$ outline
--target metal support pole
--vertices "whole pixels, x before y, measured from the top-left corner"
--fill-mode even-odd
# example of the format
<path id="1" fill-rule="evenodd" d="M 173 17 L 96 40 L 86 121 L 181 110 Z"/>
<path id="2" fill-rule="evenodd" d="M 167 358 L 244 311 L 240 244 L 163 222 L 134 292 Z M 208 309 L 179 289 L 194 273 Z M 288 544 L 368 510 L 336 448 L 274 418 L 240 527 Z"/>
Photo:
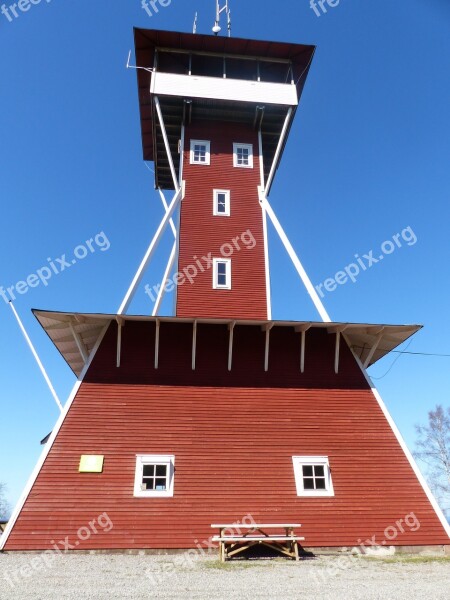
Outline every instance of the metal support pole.
<path id="1" fill-rule="evenodd" d="M 314 304 L 321 317 L 324 322 L 332 322 L 316 291 L 296 253 L 275 214 L 266 197 L 262 195 L 261 201 L 280 238 L 294 265 Z"/>
<path id="2" fill-rule="evenodd" d="M 119 315 L 125 314 L 142 279 L 145 271 L 171 218 L 179 203 L 182 194 L 182 190 L 178 189 L 175 194 L 168 209 L 159 226 L 154 236 L 142 261 L 118 311 Z"/>
<path id="3" fill-rule="evenodd" d="M 41 361 L 36 351 L 14 306 L 11 300 L 9 303 L 12 310 L 22 332 L 33 355 L 44 378 L 57 405 L 61 412 L 64 410 L 58 396 L 53 386 Z"/>

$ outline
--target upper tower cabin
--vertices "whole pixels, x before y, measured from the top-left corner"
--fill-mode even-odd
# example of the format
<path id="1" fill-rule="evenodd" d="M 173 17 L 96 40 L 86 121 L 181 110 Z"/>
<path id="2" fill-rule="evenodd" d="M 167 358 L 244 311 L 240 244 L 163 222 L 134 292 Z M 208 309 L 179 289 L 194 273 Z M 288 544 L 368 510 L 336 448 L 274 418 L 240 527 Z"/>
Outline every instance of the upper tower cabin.
<path id="1" fill-rule="evenodd" d="M 262 197 L 268 195 L 304 85 L 315 48 L 311 46 L 151 30 L 135 29 L 135 38 L 144 160 L 155 162 L 155 186 L 164 190 L 180 190 L 181 203 L 177 253 L 178 271 L 195 273 L 191 283 L 177 286 L 176 316 L 263 319 L 270 319 L 270 282 L 268 258 L 266 214 L 261 202 Z"/>

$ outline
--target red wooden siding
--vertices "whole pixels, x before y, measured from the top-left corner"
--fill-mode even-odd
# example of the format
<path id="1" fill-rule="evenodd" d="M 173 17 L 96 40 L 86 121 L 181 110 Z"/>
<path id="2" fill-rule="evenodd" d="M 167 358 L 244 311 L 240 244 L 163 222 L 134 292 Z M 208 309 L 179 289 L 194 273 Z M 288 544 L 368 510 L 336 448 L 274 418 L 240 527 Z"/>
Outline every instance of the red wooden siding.
<path id="1" fill-rule="evenodd" d="M 110 533 L 99 533 L 80 543 L 77 549 L 192 548 L 212 535 L 211 523 L 237 521 L 250 513 L 257 522 L 302 522 L 305 547 L 330 546 L 353 546 L 375 535 L 378 542 L 384 541 L 384 530 L 413 511 L 421 525 L 415 532 L 408 528 L 388 545 L 448 544 L 449 540 L 367 384 L 345 344 L 342 351 L 339 375 L 334 374 L 334 337 L 323 330 L 310 330 L 307 334 L 305 374 L 299 372 L 299 334 L 288 328 L 275 327 L 271 334 L 269 373 L 263 373 L 264 337 L 258 327 L 237 327 L 233 371 L 227 372 L 227 335 L 225 325 L 198 325 L 197 371 L 191 371 L 191 326 L 183 324 L 161 325 L 160 368 L 154 371 L 154 325 L 149 323 L 127 323 L 123 331 L 122 366 L 116 369 L 116 325 L 112 324 L 71 408 L 7 542 L 5 550 L 50 549 L 53 540 L 77 540 L 77 530 L 106 510 L 114 525 Z M 135 454 L 175 454 L 174 498 L 133 498 Z M 293 455 L 328 455 L 335 489 L 335 498 L 297 498 L 292 462 Z M 105 458 L 103 474 L 78 474 L 80 454 L 103 454 Z"/>
<path id="2" fill-rule="evenodd" d="M 192 284 L 187 282 L 177 288 L 177 317 L 215 317 L 267 319 L 267 313 L 263 228 L 261 207 L 259 203 L 257 187 L 260 183 L 258 139 L 257 132 L 251 128 L 237 124 L 217 122 L 201 122 L 186 127 L 183 178 L 186 182 L 186 193 L 181 205 L 179 271 L 196 263 L 195 257 L 200 258 L 211 253 L 214 258 L 221 258 L 220 248 L 225 243 L 233 244 L 232 240 L 249 230 L 253 236 L 256 244 L 252 249 L 242 241 L 238 242 L 240 250 L 236 249 L 231 256 L 232 266 L 232 290 L 215 290 L 212 286 L 212 269 L 199 273 Z M 210 166 L 190 164 L 190 142 L 193 138 L 211 141 L 211 162 Z M 233 167 L 233 143 L 253 144 L 253 169 Z M 231 216 L 213 216 L 213 189 L 231 190 Z"/>

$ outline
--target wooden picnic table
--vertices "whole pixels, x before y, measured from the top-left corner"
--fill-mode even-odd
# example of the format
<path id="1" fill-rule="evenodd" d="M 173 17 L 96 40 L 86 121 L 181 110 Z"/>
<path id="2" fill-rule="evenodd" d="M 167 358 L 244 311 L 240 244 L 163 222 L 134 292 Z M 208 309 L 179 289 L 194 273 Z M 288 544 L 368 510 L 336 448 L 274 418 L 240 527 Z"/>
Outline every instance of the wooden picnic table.
<path id="1" fill-rule="evenodd" d="M 298 542 L 306 539 L 295 534 L 295 528 L 301 527 L 301 524 L 296 523 L 284 524 L 254 524 L 247 525 L 240 523 L 232 524 L 212 524 L 211 527 L 219 530 L 219 536 L 213 536 L 212 540 L 219 543 L 219 552 L 221 561 L 224 562 L 228 559 L 244 551 L 253 546 L 261 544 L 274 549 L 285 555 L 298 561 L 299 559 Z M 284 529 L 286 535 L 266 533 L 271 529 Z"/>

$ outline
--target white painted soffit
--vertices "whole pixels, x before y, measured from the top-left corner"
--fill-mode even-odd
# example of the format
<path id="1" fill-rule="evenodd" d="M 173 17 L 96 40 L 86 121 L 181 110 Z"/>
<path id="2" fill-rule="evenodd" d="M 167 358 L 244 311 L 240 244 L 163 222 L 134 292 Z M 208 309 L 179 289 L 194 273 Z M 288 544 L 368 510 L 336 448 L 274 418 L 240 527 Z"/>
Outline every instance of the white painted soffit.
<path id="1" fill-rule="evenodd" d="M 220 324 L 227 325 L 234 322 L 236 326 L 257 326 L 262 327 L 270 324 L 274 327 L 290 327 L 299 331 L 313 329 L 326 329 L 328 333 L 332 335 L 339 331 L 344 334 L 349 344 L 364 364 L 371 351 L 373 355 L 369 362 L 369 366 L 375 363 L 397 347 L 423 327 L 419 325 L 393 325 L 284 321 L 237 320 L 223 319 L 204 319 L 165 317 L 157 317 L 133 315 L 121 315 L 120 319 L 125 323 L 128 321 L 153 322 L 157 320 L 162 324 L 166 322 L 191 323 L 195 321 L 199 324 Z M 80 375 L 84 365 L 84 361 L 78 346 L 76 336 L 86 351 L 86 355 L 90 354 L 105 324 L 117 320 L 117 315 L 107 314 L 88 314 L 53 312 L 38 310 L 32 310 L 35 316 L 54 344 L 77 377 Z M 372 350 L 376 343 L 376 350 Z"/>

